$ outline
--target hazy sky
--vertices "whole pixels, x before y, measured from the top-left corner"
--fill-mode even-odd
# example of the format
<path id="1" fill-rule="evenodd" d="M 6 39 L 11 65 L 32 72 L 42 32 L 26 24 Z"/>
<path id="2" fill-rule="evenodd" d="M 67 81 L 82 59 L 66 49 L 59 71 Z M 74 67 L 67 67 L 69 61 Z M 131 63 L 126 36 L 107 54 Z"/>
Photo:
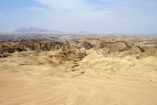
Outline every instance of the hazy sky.
<path id="1" fill-rule="evenodd" d="M 157 33 L 157 0 L 0 0 L 0 32 L 12 31 L 19 28 L 26 27 L 35 27 L 54 30 L 59 30 L 69 32 L 73 32 L 84 31 L 93 32 L 116 33 Z"/>

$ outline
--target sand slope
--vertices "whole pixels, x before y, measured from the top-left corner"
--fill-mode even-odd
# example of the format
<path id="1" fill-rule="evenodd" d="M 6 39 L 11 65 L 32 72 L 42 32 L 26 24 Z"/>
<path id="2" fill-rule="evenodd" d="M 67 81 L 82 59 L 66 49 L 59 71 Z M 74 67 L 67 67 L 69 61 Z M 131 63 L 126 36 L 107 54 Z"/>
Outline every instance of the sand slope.
<path id="1" fill-rule="evenodd" d="M 100 40 L 85 39 L 81 41 L 83 42 L 74 41 L 50 42 L 27 42 L 21 43 L 15 42 L 9 43 L 2 43 L 0 51 L 1 51 L 0 66 L 0 105 L 157 105 L 157 49 L 154 44 L 142 41 L 129 40 L 123 41 L 109 39 L 105 40 Z"/>
<path id="2" fill-rule="evenodd" d="M 139 60 L 129 57 L 120 58 L 116 57 L 104 57 L 96 52 L 92 51 L 89 51 L 89 55 L 84 58 L 79 62 L 79 66 L 75 67 L 74 70 L 68 67 L 69 64 L 60 65 L 60 67 L 53 66 L 50 64 L 46 63 L 49 55 L 51 55 L 55 52 L 44 52 L 37 54 L 37 56 L 35 52 L 26 53 L 29 55 L 22 57 L 16 55 L 11 57 L 0 59 L 0 105 L 157 105 L 157 85 L 156 78 L 157 76 L 156 71 L 156 67 L 155 63 L 151 66 L 149 62 L 147 64 L 147 59 L 157 60 L 151 57 Z M 58 69 L 62 67 L 67 69 Z"/>
<path id="3" fill-rule="evenodd" d="M 10 76 L 6 75 L 2 75 L 6 77 L 1 77 L 0 79 L 5 81 L 0 81 L 1 85 L 3 84 L 0 89 L 1 94 L 0 95 L 1 99 L 0 100 L 0 105 L 96 105 L 94 104 L 101 105 L 156 105 L 157 101 L 156 98 L 157 92 L 156 90 L 157 86 L 156 84 L 148 83 L 135 83 L 123 81 L 119 82 L 118 81 L 106 80 L 87 78 L 83 76 L 79 77 L 71 78 L 66 79 L 68 78 L 60 79 L 62 78 L 57 78 L 35 79 L 29 78 L 29 80 L 18 79 L 12 80 L 14 79 L 9 79 L 11 78 L 19 76 L 20 75 L 13 75 L 12 77 L 8 78 Z"/>

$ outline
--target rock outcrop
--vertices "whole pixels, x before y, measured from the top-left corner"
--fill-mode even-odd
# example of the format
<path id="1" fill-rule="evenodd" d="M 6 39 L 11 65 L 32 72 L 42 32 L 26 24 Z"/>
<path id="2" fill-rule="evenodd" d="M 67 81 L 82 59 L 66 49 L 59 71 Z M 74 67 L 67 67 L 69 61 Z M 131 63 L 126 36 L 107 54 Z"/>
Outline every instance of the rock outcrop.
<path id="1" fill-rule="evenodd" d="M 60 49 L 66 51 L 66 52 L 70 51 L 70 52 L 78 50 L 81 51 L 82 49 L 86 50 L 93 49 L 103 53 L 110 54 L 115 55 L 113 56 L 120 55 L 124 55 L 122 56 L 131 55 L 137 55 L 137 54 L 141 56 L 157 56 L 157 46 L 156 48 L 157 42 L 153 41 L 147 41 L 133 40 L 115 39 L 105 39 L 101 40 L 91 39 L 81 39 L 80 41 L 70 40 L 51 41 L 49 40 L 33 40 L 22 42 L 0 42 L 0 57 L 6 57 L 16 52 L 31 51 L 43 51 L 58 50 Z"/>

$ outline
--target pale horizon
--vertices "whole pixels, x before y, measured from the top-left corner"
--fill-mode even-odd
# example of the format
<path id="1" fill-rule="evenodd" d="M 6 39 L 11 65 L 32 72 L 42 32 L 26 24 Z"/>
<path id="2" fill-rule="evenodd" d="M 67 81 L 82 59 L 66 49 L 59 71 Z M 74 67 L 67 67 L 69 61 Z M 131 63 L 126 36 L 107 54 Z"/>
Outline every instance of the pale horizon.
<path id="1" fill-rule="evenodd" d="M 57 31 L 70 32 L 78 32 L 82 31 L 100 33 L 116 33 L 139 34 L 157 34 L 157 1 L 155 0 L 98 0 L 43 0 L 11 0 L 13 1 L 7 0 L 1 0 L 0 3 L 0 32 L 12 32 L 16 30 L 24 27 L 28 28 L 29 27 L 34 27 L 51 30 Z"/>

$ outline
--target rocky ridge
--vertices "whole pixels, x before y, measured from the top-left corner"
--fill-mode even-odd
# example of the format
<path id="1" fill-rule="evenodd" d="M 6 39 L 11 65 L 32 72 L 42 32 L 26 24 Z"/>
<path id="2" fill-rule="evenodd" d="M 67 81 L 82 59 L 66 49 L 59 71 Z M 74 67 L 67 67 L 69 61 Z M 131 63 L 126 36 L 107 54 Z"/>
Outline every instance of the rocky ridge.
<path id="1" fill-rule="evenodd" d="M 64 52 L 80 52 L 84 51 L 85 52 L 88 50 L 92 49 L 102 53 L 107 56 L 111 55 L 115 56 L 119 56 L 124 55 L 122 56 L 131 55 L 138 55 L 142 57 L 143 56 L 157 56 L 157 42 L 155 41 L 148 41 L 125 39 L 104 39 L 100 40 L 92 39 L 82 39 L 78 41 L 74 40 L 57 40 L 53 41 L 47 40 L 33 40 L 22 42 L 0 42 L 0 57 L 6 57 L 11 55 L 15 53 L 15 52 L 32 51 L 48 51 L 61 50 Z"/>

